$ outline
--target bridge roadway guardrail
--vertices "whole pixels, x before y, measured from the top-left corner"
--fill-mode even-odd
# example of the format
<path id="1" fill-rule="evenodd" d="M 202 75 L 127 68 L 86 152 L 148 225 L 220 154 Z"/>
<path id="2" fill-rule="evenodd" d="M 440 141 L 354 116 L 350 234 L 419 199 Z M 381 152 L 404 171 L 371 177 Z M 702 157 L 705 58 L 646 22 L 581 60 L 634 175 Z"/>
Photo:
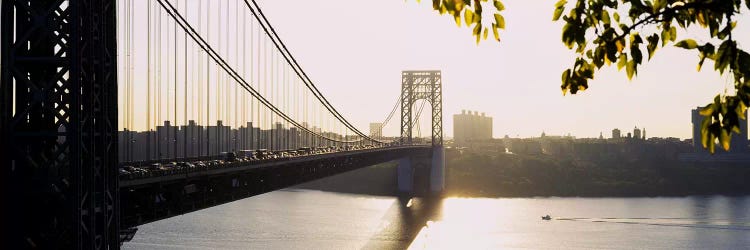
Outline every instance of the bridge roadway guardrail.
<path id="1" fill-rule="evenodd" d="M 225 174 L 232 172 L 239 172 L 256 169 L 308 162 L 316 161 L 329 158 L 350 156 L 368 153 L 430 147 L 427 145 L 411 145 L 409 146 L 403 146 L 381 147 L 313 154 L 267 159 L 237 161 L 227 162 L 217 165 L 198 166 L 190 167 L 174 167 L 167 169 L 147 170 L 139 172 L 134 172 L 120 175 L 120 187 L 127 187 L 162 182 L 176 181 L 180 179 Z M 179 162 L 197 162 L 214 161 L 222 158 L 218 156 L 207 157 L 167 160 L 133 163 L 122 163 L 121 168 L 127 165 L 144 166 L 155 163 L 165 163 L 174 161 Z"/>

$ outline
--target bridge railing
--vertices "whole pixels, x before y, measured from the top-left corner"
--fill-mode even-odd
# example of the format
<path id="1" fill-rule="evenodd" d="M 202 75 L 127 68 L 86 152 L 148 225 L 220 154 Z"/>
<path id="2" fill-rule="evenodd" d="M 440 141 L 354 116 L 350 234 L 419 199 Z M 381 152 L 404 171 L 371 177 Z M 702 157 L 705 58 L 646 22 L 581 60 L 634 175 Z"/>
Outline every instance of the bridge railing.
<path id="1" fill-rule="evenodd" d="M 428 146 L 430 144 L 413 144 L 409 145 L 391 144 L 389 146 L 379 147 L 372 146 L 354 147 L 347 149 L 338 149 L 334 147 L 323 149 L 311 149 L 311 151 L 292 154 L 283 154 L 289 151 L 278 151 L 269 153 L 262 157 L 245 155 L 227 154 L 223 156 L 201 157 L 152 161 L 129 162 L 121 163 L 119 170 L 121 180 L 129 180 L 183 174 L 218 169 L 255 165 L 260 165 L 271 163 L 322 156 L 329 154 L 365 152 L 368 151 L 420 147 Z"/>

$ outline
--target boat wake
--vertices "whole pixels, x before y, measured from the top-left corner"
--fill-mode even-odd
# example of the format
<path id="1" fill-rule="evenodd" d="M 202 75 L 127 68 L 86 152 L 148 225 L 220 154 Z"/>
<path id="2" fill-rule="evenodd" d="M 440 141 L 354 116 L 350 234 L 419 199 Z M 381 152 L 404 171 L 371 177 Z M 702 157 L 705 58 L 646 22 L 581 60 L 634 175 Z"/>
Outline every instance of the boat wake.
<path id="1" fill-rule="evenodd" d="M 554 220 L 563 221 L 589 222 L 596 223 L 614 223 L 621 224 L 642 225 L 657 226 L 678 227 L 699 228 L 710 229 L 727 230 L 750 231 L 750 223 L 744 222 L 735 222 L 725 219 L 706 219 L 684 218 L 566 218 L 554 218 Z"/>

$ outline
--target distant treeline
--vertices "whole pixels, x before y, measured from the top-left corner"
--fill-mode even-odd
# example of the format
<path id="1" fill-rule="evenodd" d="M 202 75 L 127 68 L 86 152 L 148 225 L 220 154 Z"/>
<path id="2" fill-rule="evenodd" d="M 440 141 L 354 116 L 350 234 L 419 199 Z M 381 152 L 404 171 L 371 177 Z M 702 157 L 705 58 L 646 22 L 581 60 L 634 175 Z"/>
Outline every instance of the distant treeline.
<path id="1" fill-rule="evenodd" d="M 452 154 L 446 160 L 446 195 L 468 197 L 522 197 L 545 196 L 581 196 L 592 197 L 615 196 L 674 196 L 722 194 L 727 195 L 750 195 L 750 166 L 724 163 L 690 163 L 664 160 L 596 161 L 545 155 L 518 155 L 489 152 L 477 153 L 465 152 L 461 154 Z M 302 188 L 339 192 L 388 196 L 396 194 L 396 164 L 384 164 L 355 171 L 298 186 Z"/>

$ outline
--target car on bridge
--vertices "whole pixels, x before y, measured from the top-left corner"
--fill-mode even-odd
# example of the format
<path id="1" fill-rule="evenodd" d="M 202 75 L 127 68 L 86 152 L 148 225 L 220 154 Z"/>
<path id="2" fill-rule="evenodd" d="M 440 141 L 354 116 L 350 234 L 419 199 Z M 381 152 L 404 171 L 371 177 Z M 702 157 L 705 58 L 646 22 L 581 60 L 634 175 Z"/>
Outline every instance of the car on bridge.
<path id="1" fill-rule="evenodd" d="M 236 160 L 237 159 L 237 155 L 233 152 L 221 152 L 220 154 L 222 159 L 223 159 L 228 162 L 232 162 Z"/>
<path id="2" fill-rule="evenodd" d="M 269 159 L 269 151 L 266 149 L 257 149 L 255 152 L 255 157 L 260 160 Z"/>

